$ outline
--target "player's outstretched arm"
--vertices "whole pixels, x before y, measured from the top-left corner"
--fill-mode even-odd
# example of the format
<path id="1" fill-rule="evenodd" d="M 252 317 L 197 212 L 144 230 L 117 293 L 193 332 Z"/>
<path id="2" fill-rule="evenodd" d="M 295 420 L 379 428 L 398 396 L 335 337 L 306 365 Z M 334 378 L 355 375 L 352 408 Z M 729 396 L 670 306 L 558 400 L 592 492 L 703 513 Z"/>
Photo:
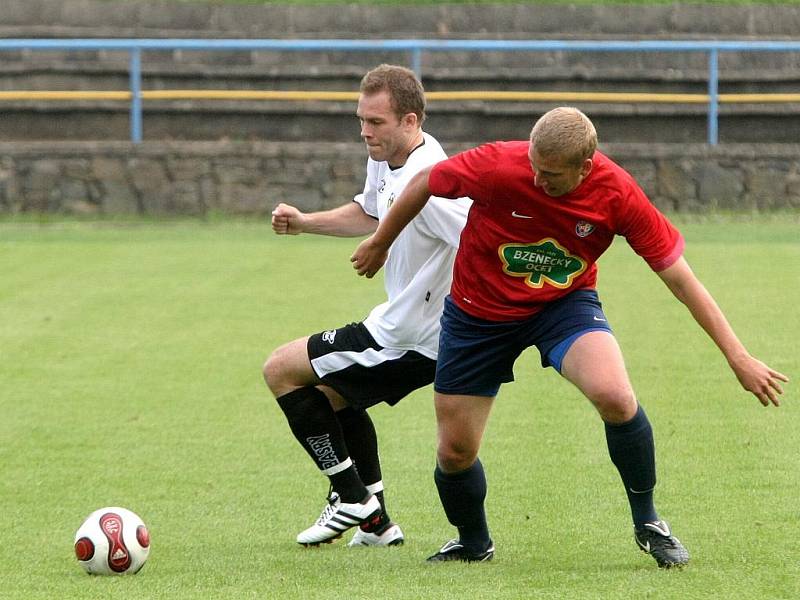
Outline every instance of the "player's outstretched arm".
<path id="1" fill-rule="evenodd" d="M 359 275 L 371 278 L 378 272 L 387 259 L 390 246 L 408 223 L 420 212 L 429 199 L 430 195 L 428 184 L 428 178 L 432 167 L 426 167 L 411 178 L 401 194 L 394 202 L 391 208 L 379 225 L 375 233 L 360 244 L 351 257 L 351 262 Z"/>
<path id="2" fill-rule="evenodd" d="M 764 406 L 780 405 L 779 395 L 784 393 L 780 382 L 788 382 L 788 377 L 773 369 L 749 354 L 745 347 L 738 339 L 729 323 L 714 299 L 694 274 L 685 259 L 681 257 L 672 265 L 658 274 L 671 291 L 689 310 L 693 317 L 719 347 L 744 389 L 754 394 Z"/>
<path id="3" fill-rule="evenodd" d="M 309 213 L 304 213 L 295 207 L 281 202 L 272 212 L 272 227 L 275 233 L 281 235 L 297 235 L 301 233 L 308 233 L 344 237 L 355 237 L 365 235 L 374 232 L 377 226 L 377 220 L 365 213 L 360 204 L 353 202 L 331 210 Z"/>

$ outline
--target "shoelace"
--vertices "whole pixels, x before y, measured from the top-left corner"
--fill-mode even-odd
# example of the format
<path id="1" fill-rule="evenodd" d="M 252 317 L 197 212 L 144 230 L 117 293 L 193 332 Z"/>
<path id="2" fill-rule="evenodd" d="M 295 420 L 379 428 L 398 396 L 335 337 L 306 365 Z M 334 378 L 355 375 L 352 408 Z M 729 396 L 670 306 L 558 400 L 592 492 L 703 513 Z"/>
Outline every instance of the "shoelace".
<path id="1" fill-rule="evenodd" d="M 338 495 L 334 496 L 332 490 L 327 499 L 328 505 L 324 509 L 322 513 L 317 521 L 317 525 L 324 526 L 330 518 L 334 515 L 338 508 L 338 503 L 339 499 Z"/>

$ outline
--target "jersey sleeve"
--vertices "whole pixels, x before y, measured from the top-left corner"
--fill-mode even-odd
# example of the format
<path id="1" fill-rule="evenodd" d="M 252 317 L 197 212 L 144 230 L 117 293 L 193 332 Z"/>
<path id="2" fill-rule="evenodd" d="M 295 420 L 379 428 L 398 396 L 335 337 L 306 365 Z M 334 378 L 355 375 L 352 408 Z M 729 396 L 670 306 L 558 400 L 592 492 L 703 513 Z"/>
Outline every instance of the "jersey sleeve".
<path id="1" fill-rule="evenodd" d="M 462 152 L 436 164 L 430 173 L 428 184 L 432 195 L 453 199 L 461 197 L 470 197 L 473 201 L 490 196 L 489 191 L 493 184 L 493 175 L 497 161 L 497 150 L 494 144 L 488 144 Z"/>
<path id="2" fill-rule="evenodd" d="M 378 178 L 378 171 L 377 166 L 374 161 L 368 158 L 367 169 L 367 175 L 363 192 L 355 196 L 353 201 L 359 204 L 366 214 L 376 219 L 378 218 L 377 196 Z"/>
<path id="3" fill-rule="evenodd" d="M 658 272 L 668 268 L 682 255 L 685 244 L 683 236 L 672 224 L 650 201 L 638 185 L 630 179 L 625 196 L 625 213 L 621 224 L 620 231 L 634 251 L 646 261 L 653 271 Z"/>

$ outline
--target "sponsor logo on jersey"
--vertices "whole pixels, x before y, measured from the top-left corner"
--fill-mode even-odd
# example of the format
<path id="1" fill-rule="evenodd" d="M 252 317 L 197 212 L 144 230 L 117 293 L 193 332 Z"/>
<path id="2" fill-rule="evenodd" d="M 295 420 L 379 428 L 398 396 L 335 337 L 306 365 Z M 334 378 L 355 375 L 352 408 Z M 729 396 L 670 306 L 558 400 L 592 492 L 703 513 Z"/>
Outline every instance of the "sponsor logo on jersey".
<path id="1" fill-rule="evenodd" d="M 393 192 L 389 197 L 387 201 L 387 210 L 391 207 L 395 199 L 395 195 Z"/>
<path id="2" fill-rule="evenodd" d="M 595 225 L 586 221 L 581 220 L 577 222 L 575 229 L 577 235 L 582 238 L 586 237 L 592 233 L 595 229 Z"/>
<path id="3" fill-rule="evenodd" d="M 386 187 L 386 182 L 383 178 L 379 183 L 378 189 L 378 193 L 382 193 L 385 191 Z"/>
<path id="4" fill-rule="evenodd" d="M 558 288 L 566 288 L 571 286 L 575 278 L 586 270 L 587 264 L 584 260 L 571 254 L 555 240 L 551 238 L 545 238 L 537 242 L 525 244 L 517 243 L 508 243 L 500 246 L 498 252 L 503 264 L 503 272 L 513 277 L 523 277 L 527 285 L 534 288 L 541 288 L 546 283 Z"/>
<path id="5" fill-rule="evenodd" d="M 330 330 L 328 331 L 324 331 L 321 336 L 322 341 L 327 342 L 330 344 L 334 344 L 336 334 L 336 330 Z"/>

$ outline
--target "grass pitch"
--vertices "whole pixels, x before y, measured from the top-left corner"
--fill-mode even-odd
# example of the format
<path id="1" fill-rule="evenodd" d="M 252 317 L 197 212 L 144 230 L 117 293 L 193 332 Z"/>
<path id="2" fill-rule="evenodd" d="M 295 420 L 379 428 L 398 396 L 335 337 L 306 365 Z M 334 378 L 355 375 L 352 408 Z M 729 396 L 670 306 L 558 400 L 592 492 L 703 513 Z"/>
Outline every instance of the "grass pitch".
<path id="1" fill-rule="evenodd" d="M 293 338 L 362 318 L 383 296 L 380 283 L 355 277 L 348 260 L 356 241 L 315 237 L 275 237 L 265 224 L 208 224 L 0 223 L 0 526 L 0 598 L 205 598 L 357 598 L 439 599 L 454 598 L 795 598 L 800 596 L 798 412 L 800 259 L 800 223 L 794 216 L 757 219 L 714 218 L 680 225 L 688 240 L 687 256 L 753 354 L 792 377 L 780 409 L 765 409 L 741 389 L 717 350 L 641 260 L 620 240 L 600 262 L 600 294 L 624 351 L 634 385 L 655 426 L 659 468 L 658 506 L 692 554 L 692 564 L 681 572 L 663 572 L 634 546 L 623 489 L 606 453 L 602 427 L 586 400 L 552 372 L 540 370 L 535 349 L 518 361 L 516 382 L 502 388 L 481 450 L 490 486 L 487 508 L 498 553 L 488 565 L 425 565 L 422 560 L 451 535 L 432 483 L 435 432 L 430 389 L 421 390 L 391 409 L 380 405 L 372 411 L 380 435 L 389 507 L 408 537 L 402 548 L 351 550 L 340 544 L 304 551 L 292 540 L 320 511 L 327 485 L 298 446 L 261 380 L 260 367 L 269 350 Z M 92 509 L 117 504 L 139 512 L 150 528 L 153 542 L 150 560 L 139 575 L 119 578 L 90 577 L 82 572 L 72 554 L 73 533 Z"/>

